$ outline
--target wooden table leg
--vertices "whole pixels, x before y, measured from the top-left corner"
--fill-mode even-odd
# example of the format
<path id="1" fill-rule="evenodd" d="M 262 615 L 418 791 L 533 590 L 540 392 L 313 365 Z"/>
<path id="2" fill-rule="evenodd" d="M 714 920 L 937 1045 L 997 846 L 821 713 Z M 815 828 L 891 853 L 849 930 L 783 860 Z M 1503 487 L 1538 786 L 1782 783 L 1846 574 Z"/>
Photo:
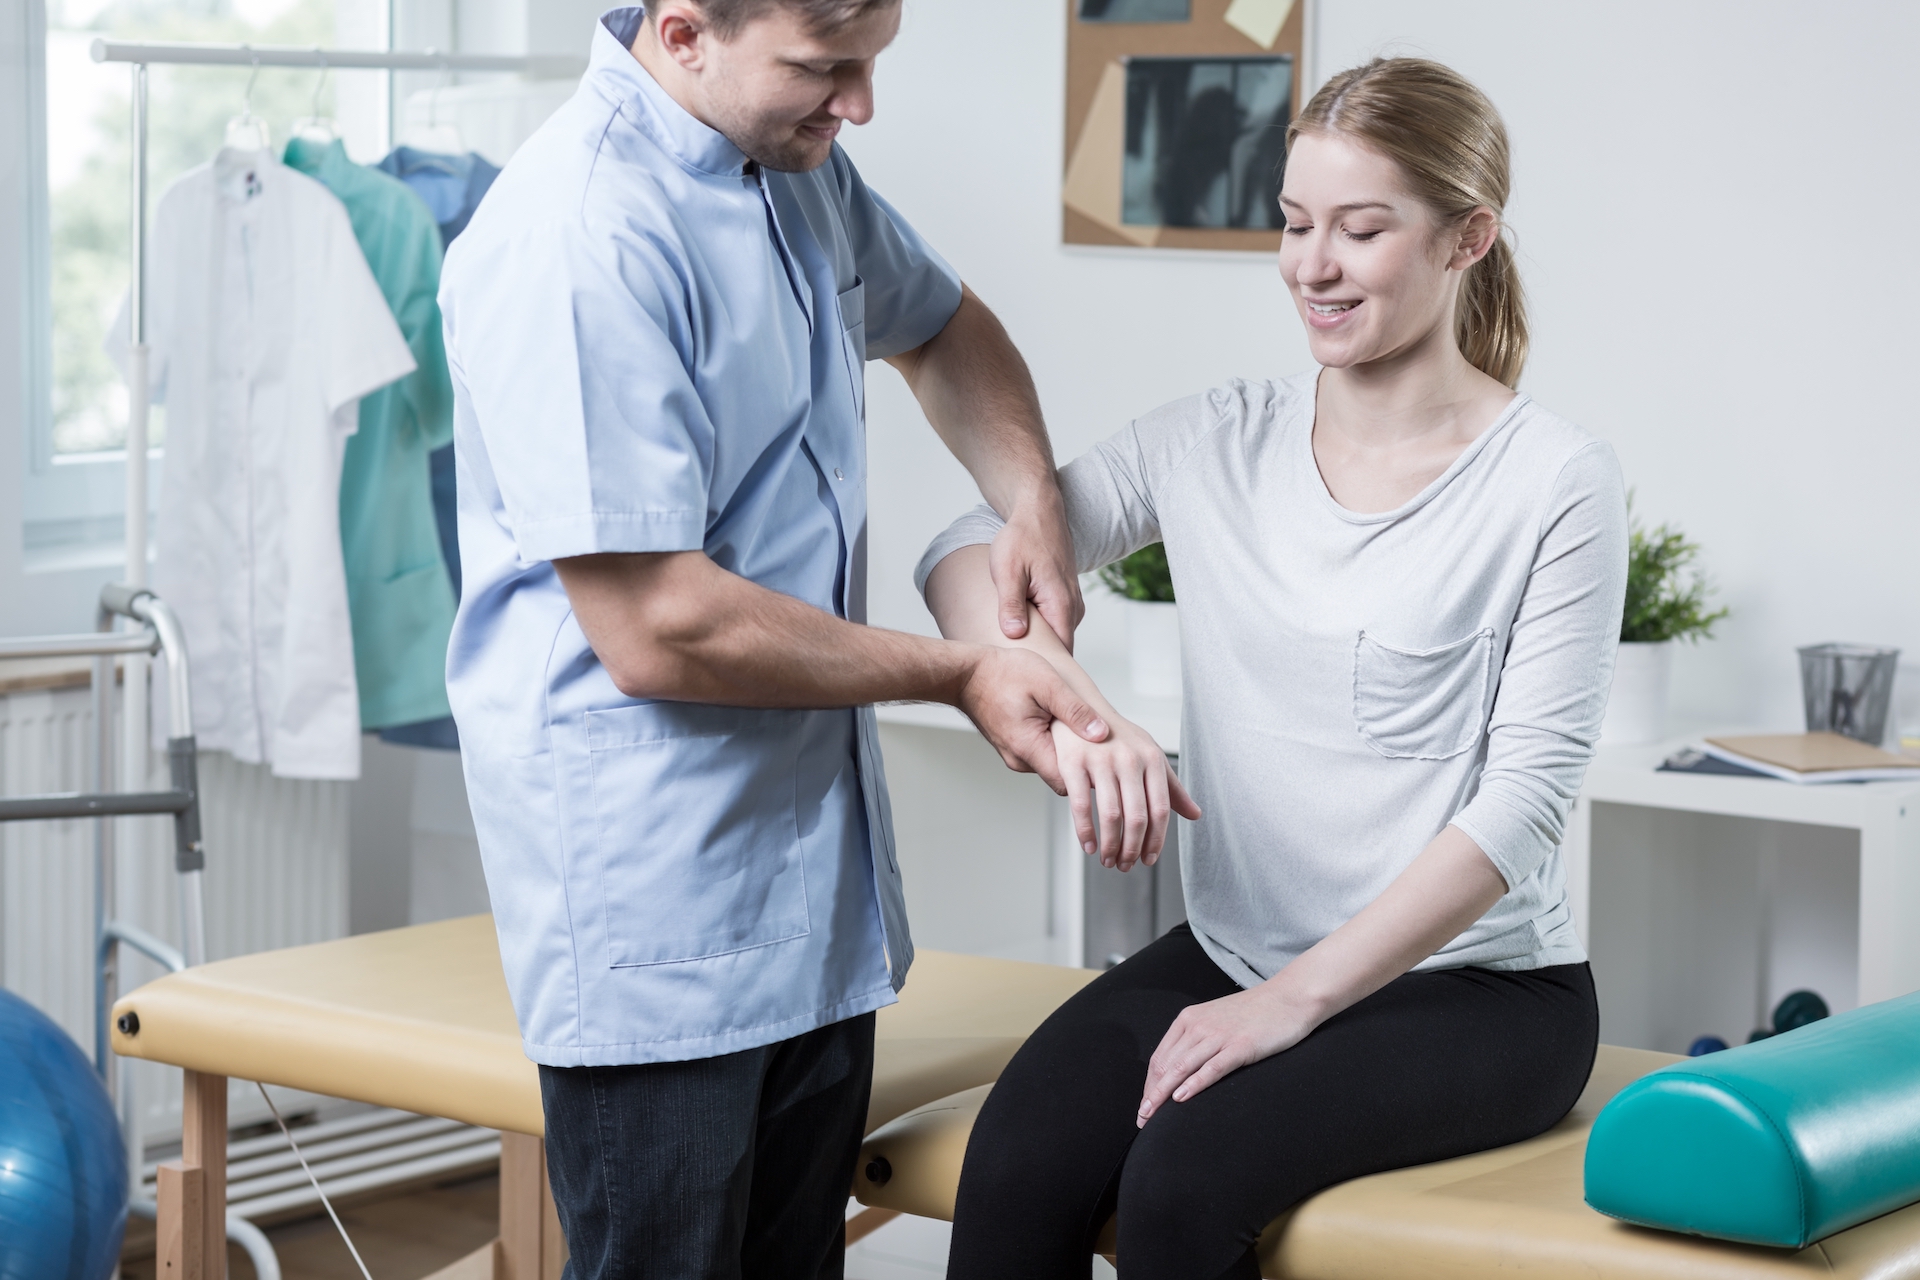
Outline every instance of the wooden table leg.
<path id="1" fill-rule="evenodd" d="M 503 1132 L 500 1165 L 500 1280 L 559 1280 L 568 1256 L 547 1174 L 543 1140 L 532 1136 Z"/>
<path id="2" fill-rule="evenodd" d="M 900 1211 L 880 1208 L 866 1208 L 846 1221 L 844 1231 L 844 1244 L 850 1247 L 875 1230 L 901 1216 Z"/>
<path id="3" fill-rule="evenodd" d="M 227 1078 L 187 1070 L 184 1074 L 182 1157 L 162 1164 L 158 1170 L 157 1221 L 159 1276 L 164 1280 L 226 1280 Z"/>

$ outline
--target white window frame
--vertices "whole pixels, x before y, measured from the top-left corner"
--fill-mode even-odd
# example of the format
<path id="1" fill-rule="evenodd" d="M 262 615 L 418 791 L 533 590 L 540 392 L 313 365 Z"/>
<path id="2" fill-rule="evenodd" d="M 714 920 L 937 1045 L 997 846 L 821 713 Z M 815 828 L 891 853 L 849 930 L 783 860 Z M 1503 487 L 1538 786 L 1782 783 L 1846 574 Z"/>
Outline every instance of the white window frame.
<path id="1" fill-rule="evenodd" d="M 124 449 L 59 457 L 53 450 L 51 400 L 51 252 L 45 71 L 47 33 L 44 4 L 25 0 L 25 143 L 28 189 L 23 240 L 27 270 L 22 416 L 25 453 L 20 512 L 22 568 L 26 573 L 55 573 L 116 568 L 124 564 L 125 468 Z M 150 452 L 149 507 L 158 493 L 164 455 L 158 447 Z"/>

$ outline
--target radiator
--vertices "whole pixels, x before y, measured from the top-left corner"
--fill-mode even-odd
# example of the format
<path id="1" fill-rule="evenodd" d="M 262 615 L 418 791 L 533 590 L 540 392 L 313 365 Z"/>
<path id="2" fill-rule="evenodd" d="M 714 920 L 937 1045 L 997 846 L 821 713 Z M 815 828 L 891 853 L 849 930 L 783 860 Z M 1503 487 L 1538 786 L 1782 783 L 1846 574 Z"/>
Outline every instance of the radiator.
<path id="1" fill-rule="evenodd" d="M 206 867 L 204 878 L 209 959 L 336 938 L 347 933 L 349 783 L 276 779 L 266 770 L 210 751 L 199 760 Z M 0 982 L 47 1013 L 91 1056 L 93 864 L 92 821 L 0 824 Z M 84 686 L 0 694 L 0 795 L 86 789 L 90 693 Z M 121 916 L 176 944 L 179 936 L 171 859 L 171 821 L 165 818 L 118 819 Z M 180 1126 L 178 1072 L 152 1063 L 124 1062 L 132 1070 L 143 1134 L 151 1144 L 178 1138 Z M 235 1126 L 263 1120 L 267 1112 L 253 1086 L 236 1083 L 231 1100 Z M 147 959 L 123 947 L 122 990 L 129 990 L 160 973 Z M 164 787 L 163 762 L 156 755 L 151 785 Z M 300 1097 L 286 1093 L 284 1106 L 300 1107 Z"/>

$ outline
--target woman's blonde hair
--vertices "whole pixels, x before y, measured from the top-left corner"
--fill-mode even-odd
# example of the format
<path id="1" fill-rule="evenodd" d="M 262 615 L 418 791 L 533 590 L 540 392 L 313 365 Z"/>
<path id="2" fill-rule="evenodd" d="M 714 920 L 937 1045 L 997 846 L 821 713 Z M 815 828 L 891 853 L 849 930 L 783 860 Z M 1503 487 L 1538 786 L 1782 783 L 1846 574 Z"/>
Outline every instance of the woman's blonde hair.
<path id="1" fill-rule="evenodd" d="M 1287 151 L 1302 134 L 1337 134 L 1351 137 L 1395 162 L 1405 175 L 1411 193 L 1432 209 L 1443 225 L 1456 224 L 1481 205 L 1501 216 L 1511 187 L 1509 145 L 1504 123 L 1490 100 L 1469 81 L 1441 63 L 1419 58 L 1377 59 L 1332 77 L 1288 126 Z M 1503 223 L 1491 250 L 1467 272 L 1456 317 L 1456 340 L 1468 362 L 1509 387 L 1516 386 L 1527 356 L 1529 341 L 1524 297 L 1515 257 Z"/>

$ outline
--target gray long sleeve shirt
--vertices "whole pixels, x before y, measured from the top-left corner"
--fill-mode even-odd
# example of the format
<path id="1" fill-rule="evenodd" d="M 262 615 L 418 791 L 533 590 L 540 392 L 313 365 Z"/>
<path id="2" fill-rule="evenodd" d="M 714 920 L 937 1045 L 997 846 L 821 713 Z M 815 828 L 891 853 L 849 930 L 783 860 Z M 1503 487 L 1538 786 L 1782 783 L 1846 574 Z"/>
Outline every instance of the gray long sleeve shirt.
<path id="1" fill-rule="evenodd" d="M 1244 986 L 1267 979 L 1373 901 L 1449 822 L 1474 840 L 1504 876 L 1509 891 L 1475 924 L 1417 967 L 1535 968 L 1584 960 L 1568 906 L 1559 843 L 1605 713 L 1624 596 L 1628 523 L 1620 471 L 1611 448 L 1521 395 L 1436 481 L 1395 511 L 1360 515 L 1336 504 L 1322 480 L 1311 450 L 1315 373 L 1272 383 L 1239 382 L 1153 410 L 1060 471 L 1080 570 L 1088 571 L 1162 539 L 1176 584 L 1184 661 L 1183 776 L 1205 815 L 1181 830 L 1184 887 L 1190 922 L 1210 957 Z M 929 547 L 916 579 L 961 546 L 991 541 L 1001 522 L 985 507 L 962 517 Z"/>

